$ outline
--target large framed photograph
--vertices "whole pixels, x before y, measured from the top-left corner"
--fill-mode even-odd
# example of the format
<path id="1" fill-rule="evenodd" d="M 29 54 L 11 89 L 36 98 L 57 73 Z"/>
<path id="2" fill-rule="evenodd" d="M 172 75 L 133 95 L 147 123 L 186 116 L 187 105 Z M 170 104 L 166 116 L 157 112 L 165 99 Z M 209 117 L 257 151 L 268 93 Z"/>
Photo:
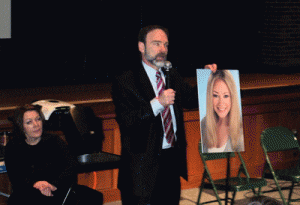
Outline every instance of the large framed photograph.
<path id="1" fill-rule="evenodd" d="M 208 69 L 197 69 L 197 80 L 199 103 L 201 138 L 202 152 L 205 153 L 232 152 L 241 152 L 245 150 L 243 130 L 242 111 L 240 90 L 239 71 L 237 70 L 218 70 L 214 73 Z"/>

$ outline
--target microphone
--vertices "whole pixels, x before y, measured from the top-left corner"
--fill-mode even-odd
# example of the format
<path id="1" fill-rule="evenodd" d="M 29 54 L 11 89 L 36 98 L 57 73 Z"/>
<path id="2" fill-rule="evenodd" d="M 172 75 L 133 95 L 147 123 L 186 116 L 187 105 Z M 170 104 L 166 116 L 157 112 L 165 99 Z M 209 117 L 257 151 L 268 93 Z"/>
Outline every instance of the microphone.
<path id="1" fill-rule="evenodd" d="M 172 65 L 170 61 L 165 61 L 164 66 L 164 67 L 168 72 L 171 67 L 172 69 Z"/>
<path id="2" fill-rule="evenodd" d="M 165 69 L 165 80 L 166 82 L 165 89 L 169 89 L 170 87 L 170 80 L 169 71 L 172 67 L 172 65 L 170 61 L 165 61 L 164 66 L 163 66 Z"/>

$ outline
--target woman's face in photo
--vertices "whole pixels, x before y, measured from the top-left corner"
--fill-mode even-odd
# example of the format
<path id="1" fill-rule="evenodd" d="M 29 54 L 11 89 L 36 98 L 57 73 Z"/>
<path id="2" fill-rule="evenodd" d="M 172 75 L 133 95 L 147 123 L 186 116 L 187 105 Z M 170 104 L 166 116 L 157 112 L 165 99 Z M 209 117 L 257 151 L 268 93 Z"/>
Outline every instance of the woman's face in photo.
<path id="1" fill-rule="evenodd" d="M 223 80 L 219 79 L 217 79 L 214 84 L 213 89 L 213 107 L 215 112 L 216 112 L 220 119 L 224 119 L 224 118 L 228 117 L 228 114 L 231 108 L 231 94 L 227 85 Z"/>

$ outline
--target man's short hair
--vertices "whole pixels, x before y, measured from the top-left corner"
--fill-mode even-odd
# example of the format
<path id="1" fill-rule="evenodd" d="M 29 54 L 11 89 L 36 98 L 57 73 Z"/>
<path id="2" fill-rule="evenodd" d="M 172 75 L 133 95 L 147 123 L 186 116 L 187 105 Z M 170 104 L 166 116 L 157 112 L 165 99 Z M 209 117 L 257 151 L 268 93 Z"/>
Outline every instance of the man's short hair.
<path id="1" fill-rule="evenodd" d="M 138 42 L 141 42 L 145 44 L 147 35 L 148 33 L 156 29 L 159 29 L 164 31 L 168 38 L 169 38 L 169 34 L 168 29 L 162 26 L 158 25 L 151 25 L 147 26 L 141 29 L 138 36 Z"/>

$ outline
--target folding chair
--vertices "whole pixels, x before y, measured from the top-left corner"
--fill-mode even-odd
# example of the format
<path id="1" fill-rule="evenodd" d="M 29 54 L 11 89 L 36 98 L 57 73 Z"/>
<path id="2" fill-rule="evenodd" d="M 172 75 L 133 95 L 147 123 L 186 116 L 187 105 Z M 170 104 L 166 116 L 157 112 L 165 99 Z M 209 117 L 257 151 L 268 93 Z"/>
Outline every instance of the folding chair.
<path id="1" fill-rule="evenodd" d="M 267 185 L 266 180 L 258 178 L 250 178 L 244 161 L 240 153 L 238 151 L 237 153 L 239 157 L 241 164 L 239 168 L 238 175 L 235 177 L 229 177 L 228 174 L 226 178 L 215 180 L 212 177 L 206 162 L 210 160 L 213 160 L 226 158 L 230 161 L 230 158 L 235 156 L 235 152 L 227 153 L 202 153 L 201 148 L 201 141 L 199 144 L 199 150 L 202 161 L 204 165 L 204 171 L 202 180 L 199 193 L 198 200 L 197 204 L 200 205 L 210 203 L 217 202 L 221 205 L 221 201 L 231 201 L 231 204 L 233 205 L 234 203 L 235 196 L 238 191 L 252 190 L 255 195 L 258 196 L 260 195 L 260 188 Z M 208 201 L 206 202 L 200 203 L 201 196 L 203 189 L 212 189 L 214 192 L 217 200 Z M 223 198 L 219 197 L 218 190 L 225 191 L 227 197 Z M 228 192 L 232 192 L 232 197 L 228 197 Z M 259 188 L 257 194 L 255 188 Z M 229 170 L 229 167 L 226 169 Z"/>
<path id="2" fill-rule="evenodd" d="M 288 129 L 284 127 L 271 127 L 273 128 L 268 128 L 263 131 L 261 135 L 261 145 L 263 149 L 266 158 L 266 162 L 264 168 L 262 178 L 273 178 L 276 184 L 276 188 L 265 192 L 279 191 L 279 193 L 284 204 L 289 204 L 294 201 L 299 201 L 300 199 L 291 199 L 295 183 L 298 183 L 300 181 L 300 177 L 299 160 L 297 161 L 296 165 L 291 168 L 277 169 L 272 164 L 272 160 L 270 160 L 270 154 L 276 152 L 285 152 L 289 150 L 294 150 L 299 154 L 300 150 L 297 138 L 294 136 L 293 132 Z M 289 187 L 280 187 L 278 180 L 282 180 L 291 182 L 293 184 Z M 283 189 L 289 189 L 289 197 L 287 202 L 282 193 Z"/>

